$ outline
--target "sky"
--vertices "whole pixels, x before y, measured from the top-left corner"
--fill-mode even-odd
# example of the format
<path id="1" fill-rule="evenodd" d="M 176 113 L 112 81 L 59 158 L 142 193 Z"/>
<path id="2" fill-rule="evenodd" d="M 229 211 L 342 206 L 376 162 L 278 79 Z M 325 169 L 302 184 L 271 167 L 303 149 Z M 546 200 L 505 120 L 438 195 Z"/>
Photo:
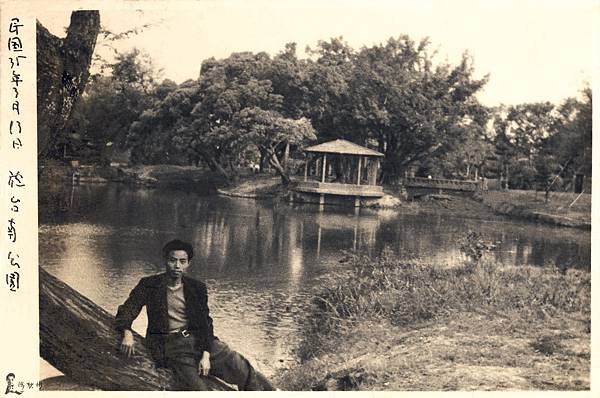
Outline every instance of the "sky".
<path id="1" fill-rule="evenodd" d="M 489 74 L 489 81 L 478 97 L 487 106 L 542 101 L 558 103 L 570 96 L 577 96 L 586 83 L 592 84 L 592 74 L 599 69 L 593 50 L 600 18 L 600 0 L 541 1 L 525 0 L 518 1 L 470 0 L 443 1 L 439 0 L 405 1 L 320 0 L 290 1 L 245 0 L 200 0 L 196 1 L 146 1 L 64 2 L 44 3 L 37 15 L 38 20 L 53 33 L 63 36 L 72 10 L 77 8 L 100 9 L 102 25 L 115 33 L 148 23 L 153 25 L 141 33 L 118 43 L 119 50 L 124 51 L 137 47 L 148 54 L 156 67 L 163 70 L 162 76 L 178 83 L 199 76 L 201 62 L 208 57 L 223 58 L 240 51 L 279 53 L 287 42 L 295 42 L 302 58 L 306 46 L 315 47 L 318 41 L 340 36 L 355 49 L 385 42 L 388 38 L 406 34 L 416 40 L 429 36 L 432 48 L 437 51 L 436 60 L 456 64 L 466 50 L 473 58 L 476 78 Z M 96 50 L 109 53 L 100 41 Z"/>

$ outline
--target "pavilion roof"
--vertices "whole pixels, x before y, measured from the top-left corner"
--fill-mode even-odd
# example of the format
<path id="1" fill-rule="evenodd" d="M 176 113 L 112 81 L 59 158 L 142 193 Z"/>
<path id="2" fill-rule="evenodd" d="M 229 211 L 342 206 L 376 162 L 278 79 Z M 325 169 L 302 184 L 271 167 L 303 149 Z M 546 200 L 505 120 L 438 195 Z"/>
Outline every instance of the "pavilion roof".
<path id="1" fill-rule="evenodd" d="M 382 153 L 356 144 L 346 140 L 341 139 L 337 139 L 332 141 L 327 142 L 304 148 L 304 152 L 323 153 L 344 154 L 366 156 L 381 157 L 385 156 Z"/>

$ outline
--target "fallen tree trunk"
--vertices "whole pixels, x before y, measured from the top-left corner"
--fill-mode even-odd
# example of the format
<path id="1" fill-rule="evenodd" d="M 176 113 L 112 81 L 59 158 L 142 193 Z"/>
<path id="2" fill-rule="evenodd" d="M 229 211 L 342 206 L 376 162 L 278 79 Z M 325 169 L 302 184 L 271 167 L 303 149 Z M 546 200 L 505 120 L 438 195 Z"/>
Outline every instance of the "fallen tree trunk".
<path id="1" fill-rule="evenodd" d="M 103 390 L 149 391 L 156 390 L 175 390 L 176 386 L 171 372 L 166 369 L 157 369 L 148 352 L 143 345 L 143 338 L 134 332 L 136 343 L 136 353 L 129 360 L 118 353 L 119 334 L 114 330 L 114 317 L 106 311 L 40 267 L 39 277 L 40 315 L 40 354 L 46 361 L 78 383 Z M 205 377 L 206 390 L 231 390 L 231 388 L 217 379 Z"/>

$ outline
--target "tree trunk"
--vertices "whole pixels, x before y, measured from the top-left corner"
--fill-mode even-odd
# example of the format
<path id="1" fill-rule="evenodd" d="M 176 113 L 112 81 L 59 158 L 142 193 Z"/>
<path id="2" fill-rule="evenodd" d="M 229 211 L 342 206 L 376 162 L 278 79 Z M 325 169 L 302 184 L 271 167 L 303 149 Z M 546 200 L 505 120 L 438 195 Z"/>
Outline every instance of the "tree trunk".
<path id="1" fill-rule="evenodd" d="M 289 158 L 290 146 L 289 142 L 286 142 L 283 156 L 282 165 L 285 170 L 289 169 L 288 168 L 288 162 Z"/>
<path id="2" fill-rule="evenodd" d="M 214 171 L 221 175 L 229 183 L 232 179 L 231 175 L 227 172 L 223 166 L 212 156 L 204 152 L 199 153 L 200 156 L 212 171 Z"/>
<path id="3" fill-rule="evenodd" d="M 60 39 L 53 35 L 42 25 L 38 21 L 36 30 L 37 52 L 37 93 L 38 103 L 37 107 L 38 127 L 38 155 L 46 156 L 53 147 L 57 138 L 61 136 L 78 98 L 85 88 L 89 75 L 89 69 L 98 34 L 100 30 L 100 16 L 98 11 L 76 11 L 71 14 L 70 24 L 65 39 Z"/>
<path id="4" fill-rule="evenodd" d="M 259 173 L 263 173 L 265 171 L 264 169 L 265 157 L 265 153 L 262 151 L 260 151 L 259 169 Z"/>
<path id="5" fill-rule="evenodd" d="M 422 151 L 412 155 L 413 156 L 408 156 L 400 162 L 400 168 L 406 168 L 412 164 L 422 159 L 432 155 L 442 147 L 442 143 L 438 143 Z"/>
<path id="6" fill-rule="evenodd" d="M 166 369 L 156 369 L 150 355 L 143 345 L 143 338 L 134 332 L 136 343 L 136 352 L 131 359 L 127 359 L 119 354 L 117 349 L 120 338 L 119 333 L 114 330 L 114 317 L 61 281 L 40 268 L 39 278 L 40 314 L 40 353 L 43 358 L 70 378 L 79 383 L 103 390 L 126 390 L 131 391 L 172 390 L 176 388 L 171 372 Z M 231 390 L 228 386 L 214 378 L 204 378 L 207 390 Z"/>
<path id="7" fill-rule="evenodd" d="M 381 179 L 383 182 L 394 183 L 393 179 L 400 179 L 406 169 L 407 169 L 413 164 L 429 156 L 432 156 L 436 152 L 442 148 L 442 144 L 438 143 L 426 149 L 411 156 L 407 156 L 403 158 L 398 155 L 393 154 L 392 151 L 388 151 L 384 161 Z M 388 145 L 388 150 L 394 146 Z M 400 157 L 403 160 L 399 160 Z"/>
<path id="8" fill-rule="evenodd" d="M 275 152 L 268 152 L 267 158 L 269 163 L 276 171 L 280 176 L 282 181 L 283 186 L 284 185 L 289 185 L 290 181 L 291 181 L 289 177 L 281 165 L 278 160 Z"/>

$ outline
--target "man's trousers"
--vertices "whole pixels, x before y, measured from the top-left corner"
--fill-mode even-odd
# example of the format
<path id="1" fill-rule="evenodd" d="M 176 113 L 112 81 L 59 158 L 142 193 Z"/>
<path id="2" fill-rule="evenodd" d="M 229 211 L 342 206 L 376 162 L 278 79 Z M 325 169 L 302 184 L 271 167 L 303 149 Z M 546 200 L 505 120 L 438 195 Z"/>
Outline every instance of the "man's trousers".
<path id="1" fill-rule="evenodd" d="M 226 344 L 215 338 L 212 343 L 210 349 L 210 374 L 238 387 L 238 390 L 273 390 L 273 388 L 264 377 L 257 372 L 245 357 L 229 348 Z M 192 334 L 186 337 L 179 333 L 165 340 L 164 351 L 166 362 L 166 366 L 172 370 L 182 390 L 201 390 L 205 388 L 205 384 L 199 375 L 199 363 L 202 353 L 197 351 L 194 347 L 194 338 Z"/>

